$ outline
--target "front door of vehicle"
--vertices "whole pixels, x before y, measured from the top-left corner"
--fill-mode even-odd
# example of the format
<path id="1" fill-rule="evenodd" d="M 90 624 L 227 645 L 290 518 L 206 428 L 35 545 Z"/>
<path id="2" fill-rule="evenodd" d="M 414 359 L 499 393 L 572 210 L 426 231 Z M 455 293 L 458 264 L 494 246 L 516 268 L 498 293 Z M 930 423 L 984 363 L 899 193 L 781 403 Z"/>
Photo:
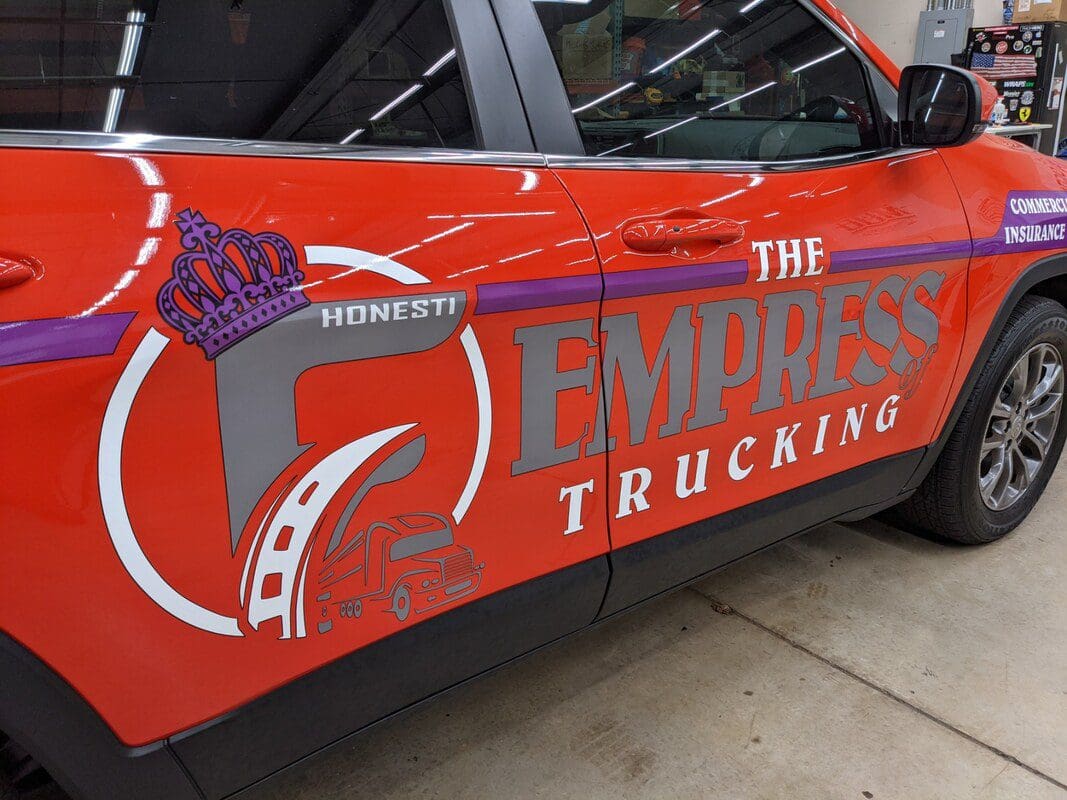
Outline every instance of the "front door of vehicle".
<path id="1" fill-rule="evenodd" d="M 580 8 L 541 3 L 536 8 L 563 78 L 586 155 L 549 161 L 581 209 L 597 244 L 605 275 L 602 333 L 606 439 L 595 433 L 582 444 L 586 454 L 608 451 L 612 545 L 615 551 L 873 461 L 920 448 L 931 440 L 950 386 L 964 329 L 965 283 L 971 245 L 962 206 L 939 153 L 889 151 L 883 119 L 861 60 L 824 20 L 795 0 L 714 0 L 670 5 L 599 3 Z M 687 559 L 607 603 L 608 612 L 794 531 L 773 527 L 744 542 L 726 535 L 702 564 Z"/>
<path id="2" fill-rule="evenodd" d="M 47 118 L 66 127 L 280 139 L 335 145 L 204 142 L 121 135 L 51 139 L 24 134 L 24 148 L 0 148 L 0 194 L 9 201 L 0 223 L 0 250 L 39 266 L 35 280 L 0 292 L 0 367 L 4 452 L 0 499 L 5 515 L 3 629 L 45 659 L 96 707 L 125 744 L 142 746 L 205 722 L 352 652 L 467 604 L 575 566 L 563 588 L 541 588 L 529 615 L 520 602 L 468 630 L 471 637 L 403 651 L 402 666 L 382 658 L 309 720 L 272 720 L 273 740 L 232 760 L 230 778 L 209 767 L 196 777 L 221 794 L 386 713 L 591 621 L 604 595 L 607 548 L 603 454 L 520 470 L 514 465 L 537 456 L 546 426 L 560 432 L 559 451 L 595 424 L 600 277 L 594 249 L 575 205 L 540 157 L 476 152 L 490 134 L 475 124 L 444 4 L 436 0 L 343 4 L 227 14 L 225 6 L 159 2 L 148 17 L 117 1 L 96 8 L 125 35 L 99 40 L 93 63 L 130 70 L 103 99 L 88 90 Z M 0 111 L 1 128 L 41 127 L 41 108 L 56 98 L 29 78 Z M 522 407 L 524 384 L 546 379 L 548 365 L 571 373 L 553 392 L 551 408 Z M 74 15 L 34 31 L 38 42 L 105 23 Z M 560 487 L 585 484 L 594 475 L 581 515 L 568 515 Z M 203 29 L 222 52 L 190 61 L 184 49 Z M 351 151 L 336 144 L 393 145 Z"/>

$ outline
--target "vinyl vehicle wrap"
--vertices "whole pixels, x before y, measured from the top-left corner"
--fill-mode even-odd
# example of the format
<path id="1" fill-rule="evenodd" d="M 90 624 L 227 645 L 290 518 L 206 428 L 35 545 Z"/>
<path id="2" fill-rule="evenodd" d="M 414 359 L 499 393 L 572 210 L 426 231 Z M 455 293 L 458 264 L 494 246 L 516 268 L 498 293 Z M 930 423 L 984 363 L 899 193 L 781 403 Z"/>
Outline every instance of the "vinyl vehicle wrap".
<path id="1" fill-rule="evenodd" d="M 0 686 L 0 728 L 33 754 L 70 793 L 86 797 L 224 797 L 388 714 L 782 539 L 829 520 L 872 513 L 909 498 L 930 471 L 1012 308 L 1026 292 L 1067 297 L 1067 168 L 1012 141 L 983 135 L 958 148 L 907 147 L 885 138 L 858 150 L 768 164 L 594 155 L 622 117 L 576 127 L 565 89 L 548 44 L 520 36 L 550 13 L 523 0 L 445 3 L 483 149 L 208 143 L 147 135 L 0 131 L 0 508 Z M 797 3 L 822 31 L 894 92 L 901 73 L 827 0 Z M 823 127 L 850 120 L 888 138 L 896 126 L 875 108 L 834 100 Z M 816 106 L 788 120 L 801 127 Z"/>

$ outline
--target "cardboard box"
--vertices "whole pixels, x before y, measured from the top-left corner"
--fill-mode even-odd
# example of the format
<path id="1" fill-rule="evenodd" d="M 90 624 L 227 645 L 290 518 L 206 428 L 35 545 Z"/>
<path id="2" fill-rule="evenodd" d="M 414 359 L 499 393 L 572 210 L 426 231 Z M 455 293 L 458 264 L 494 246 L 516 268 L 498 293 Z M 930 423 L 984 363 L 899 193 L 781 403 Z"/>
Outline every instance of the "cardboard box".
<path id="1" fill-rule="evenodd" d="M 742 71 L 706 71 L 703 75 L 703 94 L 707 97 L 728 97 L 743 94 L 746 90 L 746 73 Z"/>
<path id="2" fill-rule="evenodd" d="M 681 4 L 675 0 L 625 0 L 624 9 L 624 15 L 628 17 L 662 19 L 677 19 L 679 15 L 678 9 Z"/>
<path id="3" fill-rule="evenodd" d="M 611 80 L 613 75 L 612 38 L 610 34 L 571 34 L 562 34 L 561 71 L 566 81 L 596 81 Z"/>
<path id="4" fill-rule="evenodd" d="M 1015 0 L 1013 20 L 1013 24 L 1022 23 L 1067 21 L 1067 0 Z"/>

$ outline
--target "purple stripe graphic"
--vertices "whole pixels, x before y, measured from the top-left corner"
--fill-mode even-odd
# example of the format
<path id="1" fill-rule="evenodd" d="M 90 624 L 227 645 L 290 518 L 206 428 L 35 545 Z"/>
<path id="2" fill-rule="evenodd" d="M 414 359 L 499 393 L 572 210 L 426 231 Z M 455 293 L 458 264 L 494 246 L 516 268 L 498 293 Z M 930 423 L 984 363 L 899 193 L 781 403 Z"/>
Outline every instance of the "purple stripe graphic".
<path id="1" fill-rule="evenodd" d="M 478 286 L 478 298 L 476 314 L 487 314 L 573 304 L 599 300 L 602 293 L 602 277 L 598 274 L 553 278 L 482 285 Z"/>
<path id="2" fill-rule="evenodd" d="M 113 354 L 120 339 L 135 316 L 134 312 L 124 313 L 102 314 L 83 317 L 42 319 L 0 323 L 0 366 L 6 366 Z"/>
<path id="3" fill-rule="evenodd" d="M 605 277 L 606 286 L 605 299 L 617 299 L 744 284 L 748 276 L 748 265 L 746 261 L 733 261 L 678 267 L 651 269 L 609 274 Z"/>
<path id="4" fill-rule="evenodd" d="M 1061 241 L 1053 241 L 1007 244 L 1001 236 L 976 241 L 974 255 L 980 257 L 1055 250 L 1061 250 L 1067 247 L 1067 240 Z"/>
<path id="5" fill-rule="evenodd" d="M 666 267 L 607 274 L 602 280 L 600 275 L 591 275 L 482 285 L 478 287 L 477 315 L 548 307 L 600 300 L 603 288 L 605 299 L 617 299 L 744 284 L 748 276 L 748 265 L 745 260 L 674 267 Z"/>
<path id="6" fill-rule="evenodd" d="M 841 251 L 833 253 L 831 259 L 830 273 L 839 273 L 958 259 L 970 258 L 972 251 L 972 243 L 968 240 L 948 242 L 941 242 L 861 250 Z"/>

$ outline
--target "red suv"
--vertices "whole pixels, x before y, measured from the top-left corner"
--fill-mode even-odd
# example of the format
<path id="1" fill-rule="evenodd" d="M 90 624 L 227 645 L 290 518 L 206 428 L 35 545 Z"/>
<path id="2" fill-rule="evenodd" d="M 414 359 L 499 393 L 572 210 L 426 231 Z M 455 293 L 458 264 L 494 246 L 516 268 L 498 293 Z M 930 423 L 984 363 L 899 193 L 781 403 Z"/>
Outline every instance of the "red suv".
<path id="1" fill-rule="evenodd" d="M 1067 314 L 1067 166 L 984 130 L 995 99 L 986 81 L 948 66 L 896 67 L 827 0 L 365 0 L 298 3 L 100 0 L 94 3 L 6 3 L 0 13 L 0 499 L 0 731 L 21 785 L 49 774 L 76 798 L 223 798 L 411 704 L 813 526 L 895 510 L 914 526 L 964 543 L 990 542 L 1018 527 L 1038 501 L 1062 451 Z"/>

